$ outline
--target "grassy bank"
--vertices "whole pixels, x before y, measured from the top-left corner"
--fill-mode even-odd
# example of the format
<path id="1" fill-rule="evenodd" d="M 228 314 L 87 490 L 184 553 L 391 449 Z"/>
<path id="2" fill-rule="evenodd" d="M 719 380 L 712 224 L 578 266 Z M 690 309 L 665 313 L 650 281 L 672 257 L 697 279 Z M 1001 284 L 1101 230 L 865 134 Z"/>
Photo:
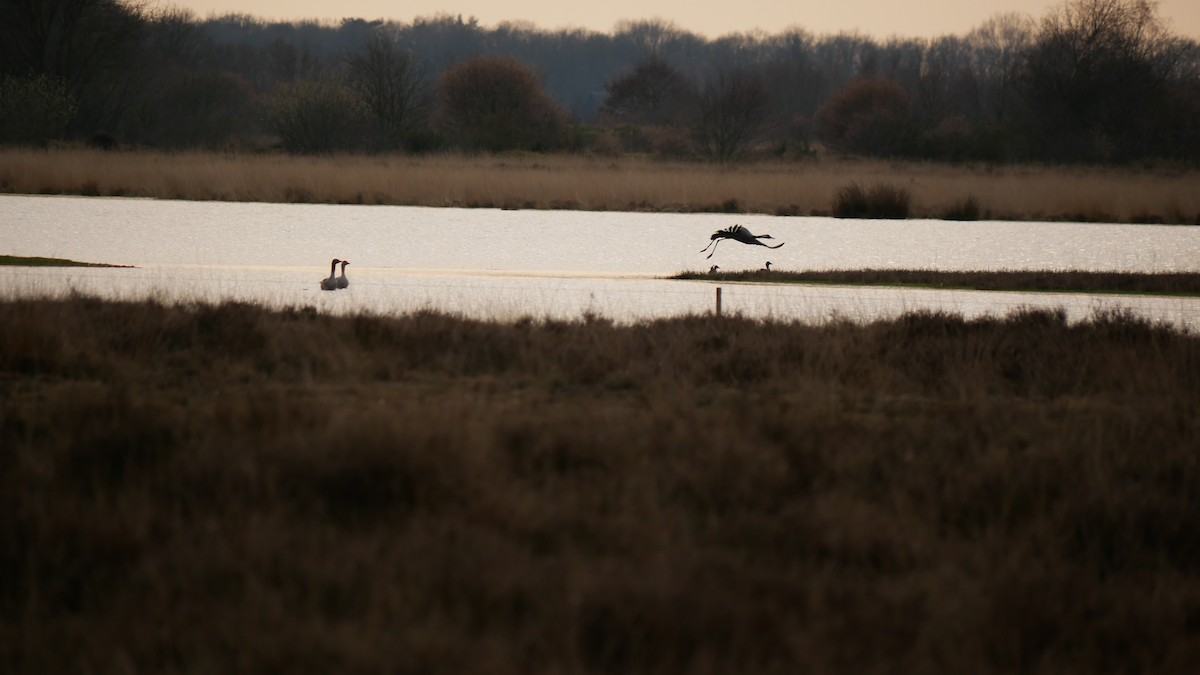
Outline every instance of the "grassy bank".
<path id="1" fill-rule="evenodd" d="M 996 291 L 1109 293 L 1191 296 L 1200 295 L 1200 273 L 1129 273 L 1073 271 L 961 271 L 872 269 L 850 270 L 796 271 L 774 269 L 725 272 L 683 272 L 670 278 L 685 280 L 740 281 L 774 283 L 822 283 L 842 285 L 895 286 Z"/>
<path id="2" fill-rule="evenodd" d="M 831 160 L 720 166 L 710 164 L 569 156 L 485 157 L 442 156 L 422 157 L 313 157 L 73 150 L 44 151 L 0 149 L 0 191 L 8 193 L 110 195 L 199 200 L 387 204 L 436 206 L 636 211 L 741 212 L 786 215 L 828 215 L 839 190 L 849 185 L 891 185 L 909 192 L 909 217 L 960 217 L 965 203 L 984 219 L 1200 223 L 1200 171 L 1126 168 L 994 167 L 870 161 Z"/>
<path id="3" fill-rule="evenodd" d="M 332 317 L 304 309 L 276 312 L 241 304 L 176 306 L 73 297 L 59 300 L 0 299 L 0 661 L 10 673 L 94 672 L 758 673 L 777 672 L 1189 672 L 1200 657 L 1200 541 L 1194 533 L 1200 518 L 1200 338 L 1117 314 L 1070 326 L 1053 311 L 969 321 L 935 313 L 867 324 L 808 325 L 691 316 L 623 327 L 596 320 L 487 323 L 426 312 L 402 317 Z"/>
<path id="4" fill-rule="evenodd" d="M 125 267 L 117 265 L 98 263 L 81 262 L 62 258 L 28 257 L 5 255 L 0 255 L 0 266 L 48 267 Z"/>

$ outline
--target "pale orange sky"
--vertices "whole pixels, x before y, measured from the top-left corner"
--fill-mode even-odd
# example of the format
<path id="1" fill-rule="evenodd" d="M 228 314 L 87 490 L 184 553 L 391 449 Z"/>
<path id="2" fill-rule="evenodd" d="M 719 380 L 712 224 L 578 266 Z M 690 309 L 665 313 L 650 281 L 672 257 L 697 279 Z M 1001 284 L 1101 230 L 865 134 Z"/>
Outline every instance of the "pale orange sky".
<path id="1" fill-rule="evenodd" d="M 776 34 L 791 26 L 800 26 L 818 35 L 854 31 L 876 36 L 929 37 L 947 34 L 963 35 L 997 13 L 1014 11 L 1040 18 L 1061 0 L 791 0 L 726 0 L 709 4 L 671 0 L 602 0 L 598 2 L 573 2 L 561 0 L 511 0 L 504 2 L 477 0 L 158 0 L 157 4 L 190 8 L 202 18 L 212 13 L 244 13 L 267 19 L 388 19 L 403 22 L 444 13 L 475 17 L 489 28 L 503 21 L 528 21 L 545 30 L 576 26 L 608 34 L 619 20 L 628 19 L 663 18 L 685 29 L 710 38 L 758 28 Z M 1167 20 L 1173 33 L 1200 39 L 1200 0 L 1160 0 L 1159 15 Z"/>

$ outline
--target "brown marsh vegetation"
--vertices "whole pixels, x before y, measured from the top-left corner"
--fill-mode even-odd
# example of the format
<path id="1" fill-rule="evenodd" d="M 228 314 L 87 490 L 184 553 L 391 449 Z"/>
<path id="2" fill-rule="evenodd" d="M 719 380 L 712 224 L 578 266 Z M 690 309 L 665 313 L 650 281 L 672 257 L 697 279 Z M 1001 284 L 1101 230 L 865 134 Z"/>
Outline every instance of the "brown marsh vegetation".
<path id="1" fill-rule="evenodd" d="M 603 320 L 483 322 L 428 312 L 397 317 L 324 315 L 304 308 L 273 312 L 252 305 L 115 302 L 77 297 L 0 300 L 0 658 L 6 672 L 672 673 L 865 672 L 1191 673 L 1200 655 L 1200 338 L 1119 313 L 1069 325 L 1061 313 L 1034 311 L 978 320 L 923 312 L 865 325 L 836 321 L 814 325 L 691 316 L 618 327 Z"/>
<path id="2" fill-rule="evenodd" d="M 798 162 L 761 162 L 727 165 L 642 159 L 554 155 L 476 156 L 304 156 L 137 151 L 123 152 L 77 149 L 29 150 L 0 148 L 0 193 L 71 194 L 201 200 L 388 204 L 434 206 L 629 211 L 736 212 L 788 215 L 828 215 L 834 212 L 839 191 L 853 185 L 903 190 L 908 196 L 907 217 L 972 218 L 1011 220 L 1063 220 L 1200 224 L 1200 172 L 1194 169 L 1089 168 L 967 165 L 827 159 Z"/>
<path id="3" fill-rule="evenodd" d="M 744 281 L 778 283 L 819 283 L 847 285 L 914 286 L 920 287 L 998 291 L 1075 292 L 1200 296 L 1200 273 L 1140 273 L 1038 270 L 966 271 L 865 269 L 853 270 L 815 270 L 793 271 L 776 269 L 768 270 L 755 270 L 704 272 L 684 272 L 671 277 L 677 279 L 704 279 L 718 281 Z"/>

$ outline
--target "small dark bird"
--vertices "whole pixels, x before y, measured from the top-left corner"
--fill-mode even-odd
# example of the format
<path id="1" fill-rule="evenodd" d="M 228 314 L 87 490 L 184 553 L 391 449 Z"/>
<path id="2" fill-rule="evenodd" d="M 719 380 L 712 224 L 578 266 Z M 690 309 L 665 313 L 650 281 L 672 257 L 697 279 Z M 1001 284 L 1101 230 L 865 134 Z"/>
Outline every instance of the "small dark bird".
<path id="1" fill-rule="evenodd" d="M 710 244 L 700 251 L 705 252 L 711 246 L 713 251 L 706 257 L 711 258 L 715 252 L 717 243 L 723 239 L 732 239 L 745 244 L 762 246 L 773 249 L 778 248 L 784 245 L 783 243 L 773 246 L 761 242 L 760 239 L 773 239 L 772 235 L 755 235 L 742 225 L 735 225 L 728 228 L 714 232 L 710 238 Z"/>
<path id="2" fill-rule="evenodd" d="M 765 271 L 770 273 L 771 269 L 771 265 L 772 265 L 771 261 L 767 261 L 765 264 Z"/>
<path id="3" fill-rule="evenodd" d="M 709 274 L 714 274 L 720 269 L 718 265 L 712 265 L 709 270 Z"/>

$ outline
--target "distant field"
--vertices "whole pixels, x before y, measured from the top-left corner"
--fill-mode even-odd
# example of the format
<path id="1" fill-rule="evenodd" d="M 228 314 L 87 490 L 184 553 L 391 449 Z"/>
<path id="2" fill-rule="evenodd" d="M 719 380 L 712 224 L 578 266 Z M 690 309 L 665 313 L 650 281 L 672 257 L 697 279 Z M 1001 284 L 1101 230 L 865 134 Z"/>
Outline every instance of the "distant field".
<path id="1" fill-rule="evenodd" d="M 398 317 L 325 315 L 306 307 L 273 312 L 253 305 L 105 301 L 76 294 L 59 300 L 0 298 L 0 659 L 11 673 L 882 673 L 1191 673 L 1199 661 L 1200 573 L 1200 337 L 1115 312 L 1070 324 L 1059 311 L 1029 311 L 973 321 L 935 312 L 865 324 L 833 320 L 816 325 L 694 315 L 621 326 L 603 320 L 483 322 L 426 311 Z"/>
<path id="2" fill-rule="evenodd" d="M 786 215 L 829 215 L 837 190 L 853 183 L 869 186 L 883 183 L 906 189 L 912 197 L 910 217 L 942 217 L 960 212 L 970 199 L 983 219 L 1200 223 L 1200 170 L 958 165 L 876 161 L 824 160 L 728 165 L 577 156 L 297 156 L 200 153 L 118 152 L 66 149 L 43 151 L 4 149 L 0 151 L 0 191 L 9 193 L 111 195 L 198 200 L 388 204 L 434 206 L 634 211 L 747 212 Z"/>

